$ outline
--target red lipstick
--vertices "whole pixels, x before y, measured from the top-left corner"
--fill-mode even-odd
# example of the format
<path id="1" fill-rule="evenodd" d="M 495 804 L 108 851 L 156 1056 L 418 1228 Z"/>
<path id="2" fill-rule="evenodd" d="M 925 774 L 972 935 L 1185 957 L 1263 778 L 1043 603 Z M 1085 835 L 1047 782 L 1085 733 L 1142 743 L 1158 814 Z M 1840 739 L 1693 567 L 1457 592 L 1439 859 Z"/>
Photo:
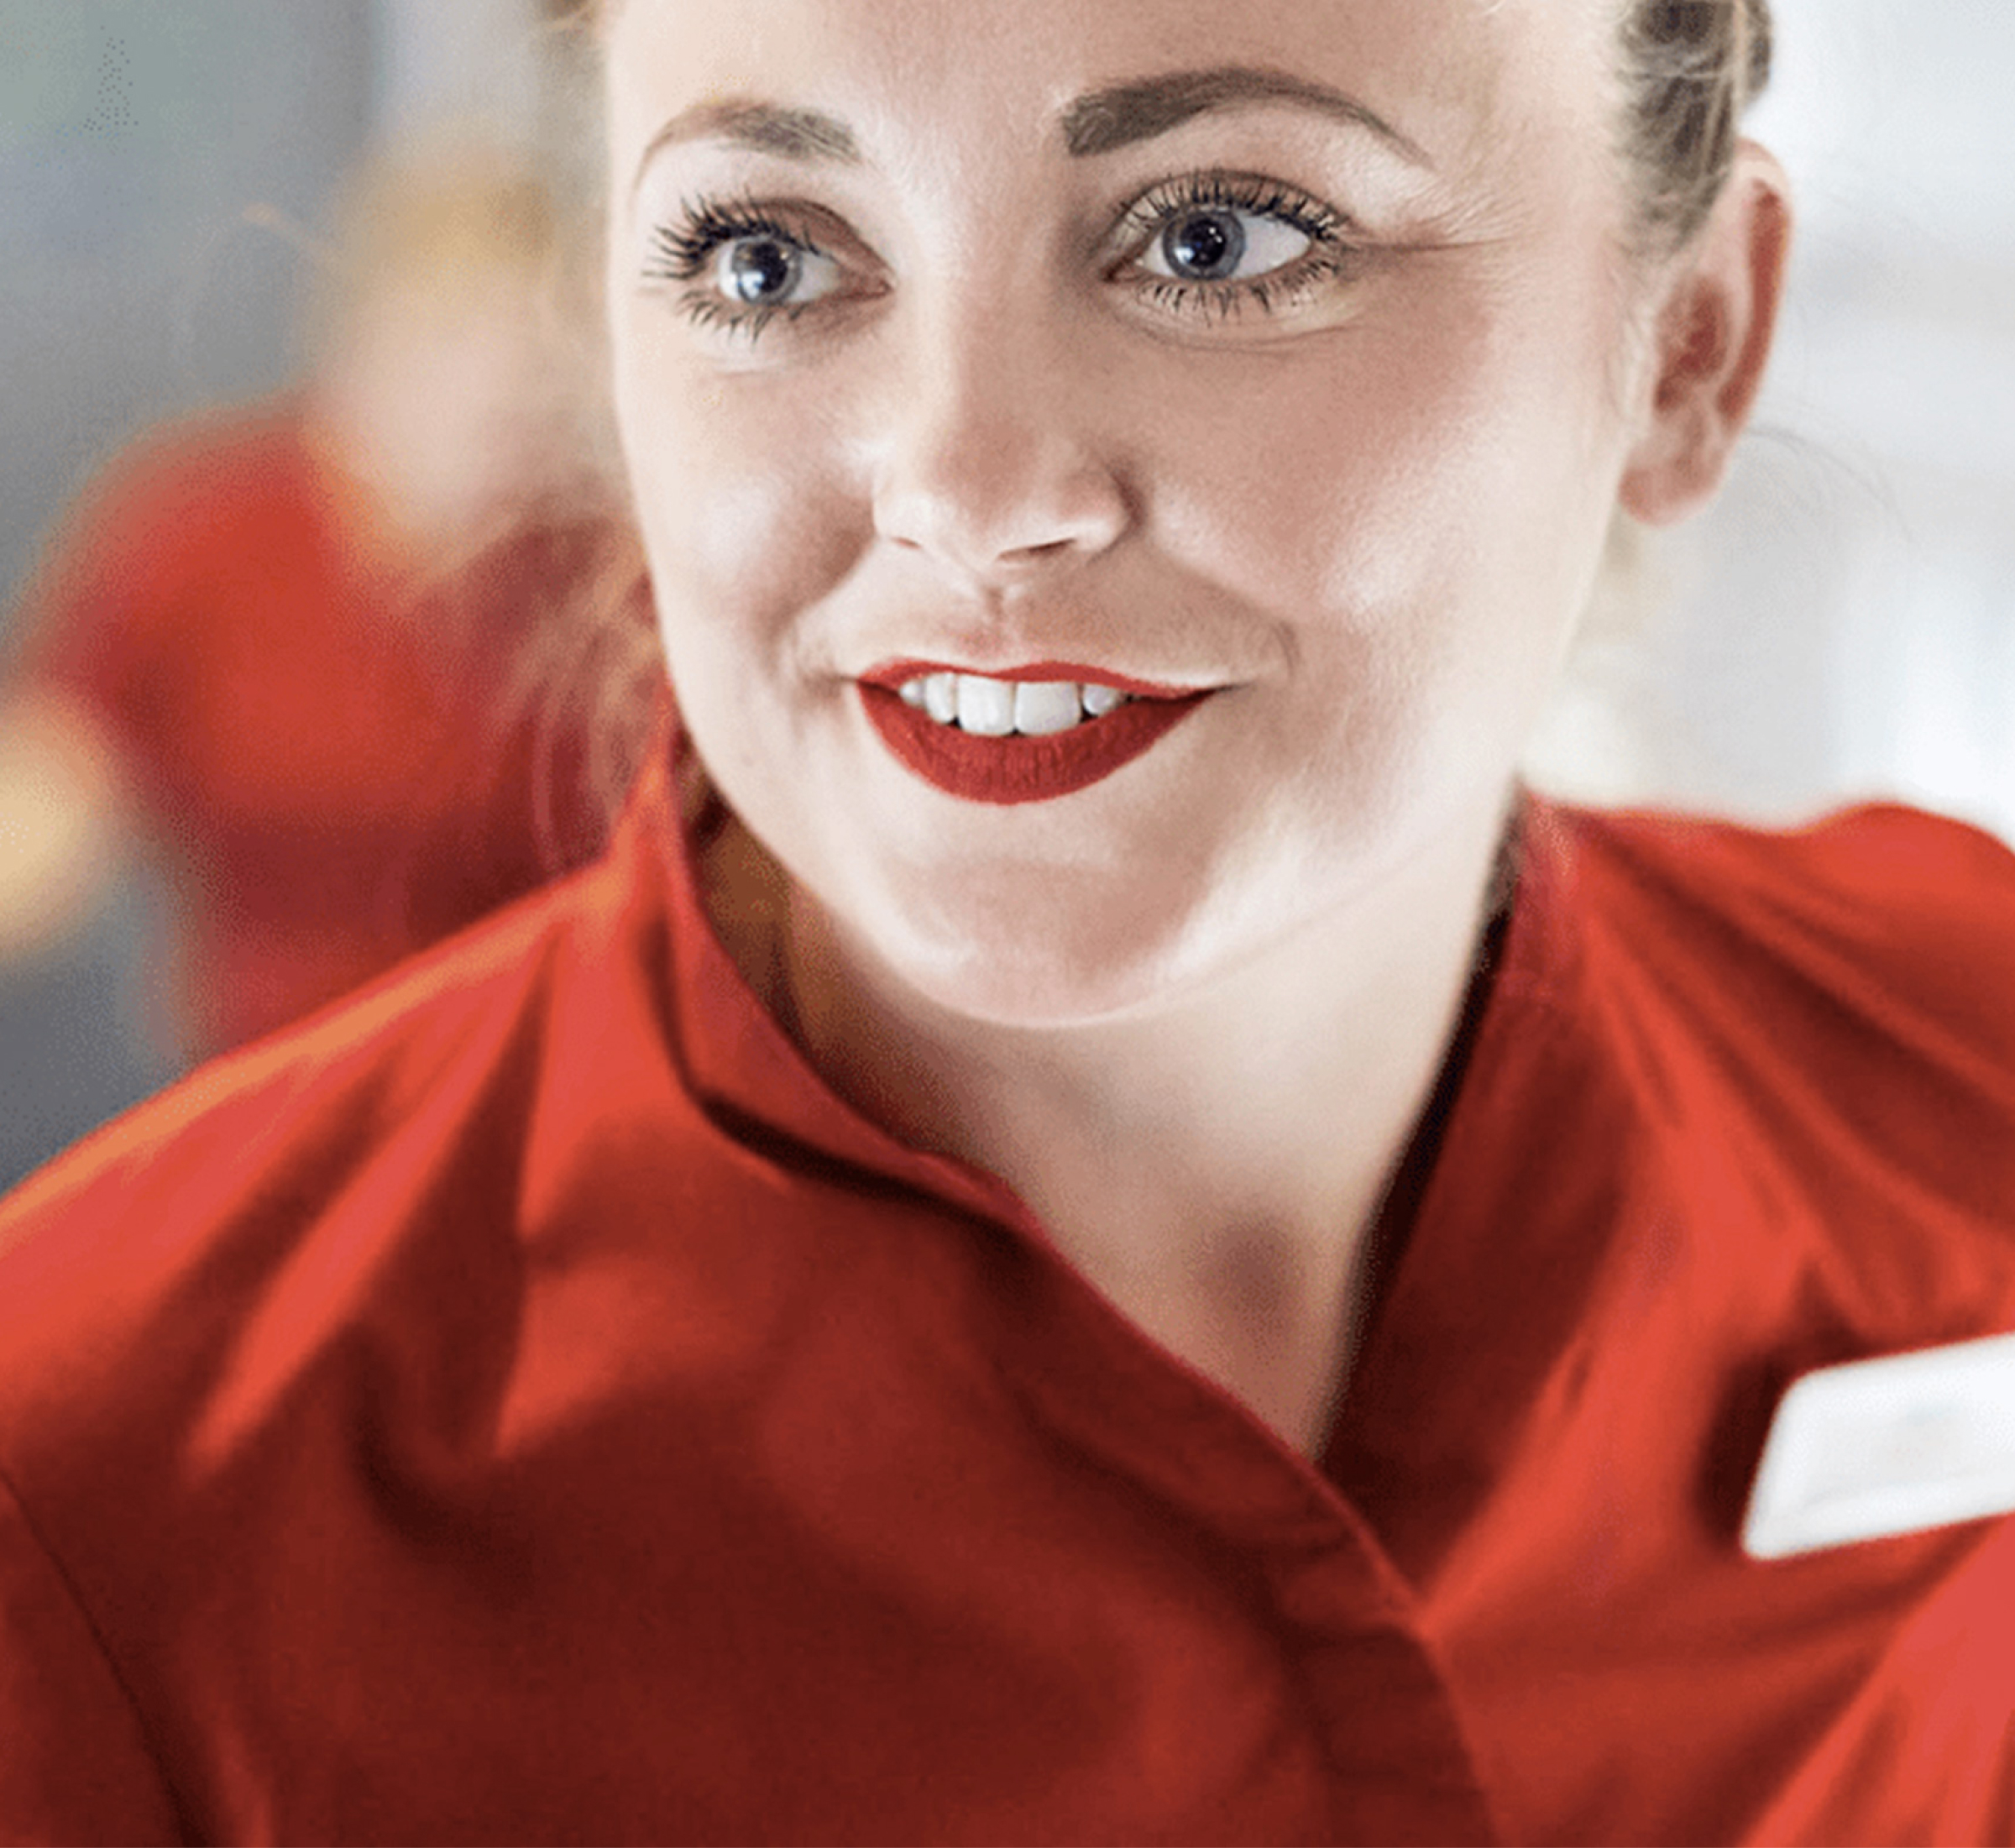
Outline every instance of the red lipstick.
<path id="1" fill-rule="evenodd" d="M 910 771 L 947 793 L 965 800 L 1002 805 L 1055 799 L 1098 783 L 1149 749 L 1216 689 L 1187 690 L 1140 682 L 1072 664 L 1048 662 L 991 673 L 987 678 L 1008 682 L 1072 682 L 1113 687 L 1132 696 L 1111 711 L 1047 736 L 981 736 L 938 721 L 903 701 L 898 688 L 915 678 L 956 670 L 930 663 L 904 662 L 877 669 L 857 682 L 865 711 L 891 752 Z"/>

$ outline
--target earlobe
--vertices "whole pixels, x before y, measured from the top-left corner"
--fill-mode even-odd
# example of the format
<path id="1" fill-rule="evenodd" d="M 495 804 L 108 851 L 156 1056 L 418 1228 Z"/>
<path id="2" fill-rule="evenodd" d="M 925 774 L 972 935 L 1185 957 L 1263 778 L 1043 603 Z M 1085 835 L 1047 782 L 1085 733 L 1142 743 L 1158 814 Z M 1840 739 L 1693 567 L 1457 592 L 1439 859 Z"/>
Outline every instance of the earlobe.
<path id="1" fill-rule="evenodd" d="M 1647 524 L 1670 524 L 1699 509 L 1717 490 L 1758 394 L 1774 335 L 1789 245 L 1791 219 L 1787 181 L 1776 159 L 1756 143 L 1744 141 L 1715 211 L 1669 281 L 1658 318 L 1644 429 L 1632 451 L 1620 490 L 1624 509 Z"/>

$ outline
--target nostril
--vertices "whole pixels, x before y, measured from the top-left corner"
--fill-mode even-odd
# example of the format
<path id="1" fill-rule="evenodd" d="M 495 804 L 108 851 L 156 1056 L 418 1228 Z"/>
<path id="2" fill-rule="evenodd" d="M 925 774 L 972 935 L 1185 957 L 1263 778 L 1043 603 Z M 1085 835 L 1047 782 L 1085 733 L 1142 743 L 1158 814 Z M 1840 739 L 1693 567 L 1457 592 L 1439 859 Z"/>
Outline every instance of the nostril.
<path id="1" fill-rule="evenodd" d="M 1079 542 L 1076 538 L 1065 537 L 1010 549 L 1002 553 L 1002 562 L 1005 563 L 1036 563 L 1058 557 L 1076 548 Z"/>

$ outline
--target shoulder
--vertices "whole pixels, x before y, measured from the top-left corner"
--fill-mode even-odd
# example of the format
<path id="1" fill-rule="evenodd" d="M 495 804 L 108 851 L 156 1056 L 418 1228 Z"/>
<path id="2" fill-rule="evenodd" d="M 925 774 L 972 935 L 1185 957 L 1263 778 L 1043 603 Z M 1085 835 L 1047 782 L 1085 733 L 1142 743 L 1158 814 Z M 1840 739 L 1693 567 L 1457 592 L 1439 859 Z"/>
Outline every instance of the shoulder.
<path id="1" fill-rule="evenodd" d="M 509 1267 L 524 1150 L 542 1097 L 552 1088 L 552 1022 L 572 1016 L 571 1033 L 594 1036 L 629 971 L 598 954 L 620 902 L 597 887 L 602 866 L 525 902 L 296 1028 L 207 1065 L 56 1160 L 0 1203 L 0 1462 L 60 1442 L 71 1419 L 102 1428 L 118 1404 L 184 1406 L 260 1316 L 275 1317 L 266 1332 L 298 1353 L 404 1290 L 437 1303 L 440 1291 L 412 1290 L 413 1271 L 460 1266 L 471 1299 Z M 608 1034 L 616 1069 L 625 1049 Z"/>
<path id="2" fill-rule="evenodd" d="M 526 1283 L 526 1251 L 543 1238 L 564 1245 L 569 1228 L 621 1234 L 655 1213 L 730 1142 L 688 1072 L 681 1028 L 709 942 L 667 845 L 679 824 L 662 758 L 654 752 L 603 857 L 462 932 L 301 1023 L 211 1063 L 58 1158 L 0 1202 L 0 1468 L 26 1432 L 47 1455 L 67 1422 L 116 1427 L 122 1408 L 170 1419 L 228 1371 L 242 1372 L 247 1335 L 270 1336 L 293 1372 L 359 1330 L 402 1327 L 402 1351 L 468 1349 L 474 1328 L 512 1329 Z"/>
<path id="3" fill-rule="evenodd" d="M 1766 830 L 1677 814 L 1590 811 L 1541 804 L 1534 831 L 1538 851 L 1586 934 L 1599 940 L 1611 962 L 1668 983 L 1761 984 L 1788 1004 L 1800 995 L 1835 1015 L 1881 1015 L 1892 1038 L 1913 1019 L 1927 1028 L 1936 1022 L 2015 1056 L 2015 962 L 2007 951 L 2015 920 L 2015 853 L 1978 828 L 1897 804 L 1851 807 L 1799 828 Z"/>
<path id="4" fill-rule="evenodd" d="M 1633 889 L 1650 902 L 1700 912 L 1808 916 L 1814 928 L 1873 940 L 1984 919 L 2015 904 L 2015 854 L 1991 835 L 1965 823 L 1893 802 L 1868 803 L 1843 809 L 1800 826 L 1773 829 L 1657 810 L 1597 810 L 1541 802 L 1536 807 L 1536 827 L 1563 845 L 1583 873 L 1618 895 Z"/>
<path id="5" fill-rule="evenodd" d="M 1527 841 L 1541 903 L 1578 960 L 1586 1017 L 1675 1162 L 1739 1177 L 1749 1222 L 1806 1226 L 1828 1251 L 1860 1253 L 1900 1311 L 1960 1275 L 2003 1277 L 2015 1259 L 2015 854 L 1978 829 L 1896 804 L 1861 805 L 1799 828 L 1776 831 L 1665 814 L 1598 813 L 1539 804 Z M 1944 1337 L 1981 1332 L 1961 1317 Z"/>
<path id="6" fill-rule="evenodd" d="M 303 1162 L 324 1148 L 353 1162 L 460 1083 L 495 1084 L 536 1045 L 513 1048 L 551 1013 L 557 987 L 615 973 L 595 966 L 625 920 L 623 870 L 602 861 L 525 898 L 293 1026 L 209 1062 L 83 1141 L 0 1202 L 0 1264 L 28 1228 L 51 1217 L 135 1213 L 142 1186 L 156 1208 L 172 1204 L 196 1217 L 199 1201 L 220 1207 L 231 1195 L 256 1196 L 274 1166 Z"/>

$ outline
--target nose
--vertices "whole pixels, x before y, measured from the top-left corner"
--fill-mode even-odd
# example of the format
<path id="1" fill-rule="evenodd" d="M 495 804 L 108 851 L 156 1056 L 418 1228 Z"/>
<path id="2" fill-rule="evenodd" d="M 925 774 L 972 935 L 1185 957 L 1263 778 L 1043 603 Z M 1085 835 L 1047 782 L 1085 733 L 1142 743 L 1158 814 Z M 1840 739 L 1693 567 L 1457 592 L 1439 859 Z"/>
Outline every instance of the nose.
<path id="1" fill-rule="evenodd" d="M 1113 545 L 1130 521 L 1128 495 L 1112 459 L 1092 434 L 1091 368 L 1065 329 L 1046 328 L 1034 312 L 960 316 L 950 311 L 913 322 L 881 453 L 875 459 L 874 512 L 877 531 L 891 544 L 924 554 L 973 588 L 998 589 L 1091 558 Z"/>

